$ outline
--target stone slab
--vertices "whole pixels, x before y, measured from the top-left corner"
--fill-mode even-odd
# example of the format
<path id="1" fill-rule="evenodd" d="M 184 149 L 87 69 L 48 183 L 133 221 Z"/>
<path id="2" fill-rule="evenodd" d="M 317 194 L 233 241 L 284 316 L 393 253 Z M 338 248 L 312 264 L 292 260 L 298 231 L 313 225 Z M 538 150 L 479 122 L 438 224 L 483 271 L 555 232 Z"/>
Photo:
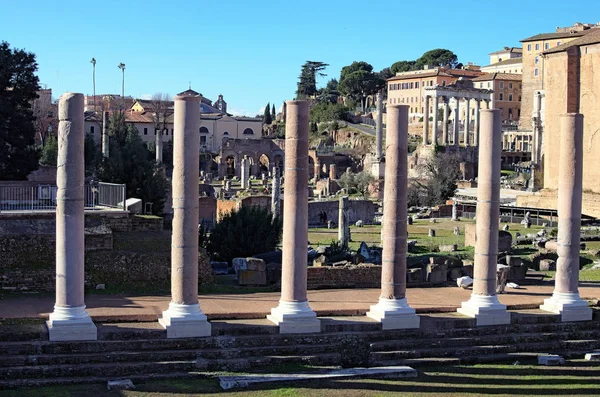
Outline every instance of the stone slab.
<path id="1" fill-rule="evenodd" d="M 558 355 L 541 355 L 539 356 L 538 357 L 538 364 L 540 365 L 551 366 L 564 365 L 566 360 L 562 357 Z"/>
<path id="2" fill-rule="evenodd" d="M 267 285 L 267 280 L 266 271 L 245 270 L 241 270 L 238 274 L 238 281 L 239 285 Z"/>
<path id="3" fill-rule="evenodd" d="M 196 321 L 174 322 L 166 324 L 161 317 L 158 322 L 166 329 L 168 339 L 190 338 L 211 336 L 212 329 L 211 324 L 207 321 Z"/>
<path id="4" fill-rule="evenodd" d="M 591 353 L 587 353 L 585 356 L 585 360 L 590 361 L 600 361 L 600 352 L 593 352 Z"/>
<path id="5" fill-rule="evenodd" d="M 363 378 L 412 378 L 417 376 L 417 371 L 410 367 L 404 366 L 391 366 L 387 367 L 356 368 L 337 370 L 319 373 L 281 374 L 260 374 L 240 376 L 220 376 L 219 379 L 222 389 L 226 390 L 236 388 L 246 387 L 252 384 L 279 382 L 301 381 L 326 379 Z"/>
<path id="6" fill-rule="evenodd" d="M 63 324 L 59 325 L 53 324 L 49 321 L 46 322 L 48 328 L 50 341 L 92 341 L 97 340 L 97 327 L 91 322 L 84 324 L 75 324 L 71 325 Z"/>
<path id="7" fill-rule="evenodd" d="M 116 380 L 109 380 L 107 383 L 107 389 L 110 390 L 135 390 L 135 387 L 131 379 L 120 379 Z"/>

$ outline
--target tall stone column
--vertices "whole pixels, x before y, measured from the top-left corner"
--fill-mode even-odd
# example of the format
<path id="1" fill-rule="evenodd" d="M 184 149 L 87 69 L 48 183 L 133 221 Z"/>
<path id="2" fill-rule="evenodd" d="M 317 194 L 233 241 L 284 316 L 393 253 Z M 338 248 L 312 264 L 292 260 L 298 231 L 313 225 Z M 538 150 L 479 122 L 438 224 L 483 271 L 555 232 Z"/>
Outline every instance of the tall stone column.
<path id="1" fill-rule="evenodd" d="M 552 297 L 545 300 L 544 304 L 539 307 L 543 310 L 559 314 L 562 322 L 575 321 L 588 321 L 592 319 L 592 311 L 588 306 L 587 302 L 581 299 L 578 291 L 580 256 L 580 236 L 582 201 L 583 147 L 583 114 L 571 113 L 561 116 L 560 149 L 558 171 L 558 218 L 559 216 L 557 243 L 558 249 L 558 256 L 555 280 L 555 287 Z"/>
<path id="2" fill-rule="evenodd" d="M 475 119 L 474 132 L 474 141 L 473 145 L 477 147 L 479 146 L 480 123 L 480 101 L 478 98 L 476 101 Z"/>
<path id="3" fill-rule="evenodd" d="M 201 95 L 191 90 L 187 90 L 174 97 L 174 127 L 172 193 L 173 207 L 171 262 L 171 300 L 168 310 L 163 312 L 159 322 L 167 331 L 167 338 L 179 338 L 211 336 L 211 326 L 201 309 L 198 300 L 198 213 L 199 193 L 198 189 L 199 171 L 199 145 L 200 107 Z"/>
<path id="4" fill-rule="evenodd" d="M 272 196 L 271 211 L 274 216 L 280 216 L 280 173 L 278 167 L 273 167 L 272 176 L 273 174 L 272 185 Z"/>
<path id="5" fill-rule="evenodd" d="M 471 144 L 469 142 L 470 136 L 469 138 L 470 120 L 470 98 L 465 98 L 466 106 L 465 124 L 464 133 L 464 146 L 467 147 Z"/>
<path id="6" fill-rule="evenodd" d="M 338 228 L 338 239 L 340 246 L 347 248 L 349 241 L 349 225 L 347 213 L 348 211 L 348 196 L 342 196 L 339 200 L 339 205 Z"/>
<path id="7" fill-rule="evenodd" d="M 242 190 L 244 190 L 248 188 L 249 168 L 249 160 L 245 154 L 241 161 L 241 167 L 240 174 L 241 186 Z"/>
<path id="8" fill-rule="evenodd" d="M 333 180 L 337 179 L 337 175 L 336 166 L 335 164 L 330 164 L 329 169 L 329 177 L 332 181 Z"/>
<path id="9" fill-rule="evenodd" d="M 443 123 L 443 134 L 442 139 L 444 147 L 445 146 L 449 144 L 448 127 L 449 105 L 449 99 L 448 97 L 444 97 L 444 103 L 443 110 L 444 108 Z"/>
<path id="10" fill-rule="evenodd" d="M 433 98 L 433 116 L 432 137 L 432 142 L 434 146 L 438 144 L 438 108 L 439 104 L 438 101 L 438 97 L 436 94 Z"/>
<path id="11" fill-rule="evenodd" d="M 423 126 L 423 145 L 427 145 L 428 143 L 429 129 L 429 96 L 425 95 L 424 107 Z"/>
<path id="12" fill-rule="evenodd" d="M 84 96 L 79 93 L 65 93 L 60 97 L 58 113 L 59 118 L 58 135 L 56 211 L 56 299 L 54 310 L 50 315 L 47 323 L 50 341 L 97 340 L 97 331 L 86 309 L 84 298 L 84 134 Z"/>
<path id="13" fill-rule="evenodd" d="M 317 158 L 317 160 L 314 164 L 314 175 L 315 181 L 318 181 L 320 179 L 321 169 L 321 164 L 319 160 Z"/>
<path id="14" fill-rule="evenodd" d="M 309 306 L 307 298 L 307 257 L 306 252 L 308 244 L 308 149 L 309 109 L 307 101 L 286 101 L 286 121 L 285 164 L 286 170 L 284 184 L 284 213 L 283 220 L 281 297 L 278 307 L 274 308 L 267 317 L 271 321 L 279 326 L 280 333 L 307 333 L 320 332 L 320 320 L 316 319 L 316 314 Z"/>
<path id="15" fill-rule="evenodd" d="M 479 150 L 479 172 L 477 192 L 476 223 L 476 239 L 474 257 L 474 277 L 473 290 L 470 300 L 462 303 L 462 307 L 458 309 L 459 313 L 476 318 L 478 326 L 504 324 L 510 324 L 510 313 L 506 311 L 506 306 L 500 303 L 496 294 L 496 283 L 498 247 L 498 236 L 500 189 L 501 143 L 501 110 L 495 109 L 482 111 L 481 120 L 481 134 L 482 138 Z"/>
<path id="16" fill-rule="evenodd" d="M 383 130 L 383 108 L 382 97 L 381 92 L 377 92 L 377 107 L 376 130 L 376 159 L 379 160 L 382 158 L 382 152 Z"/>
<path id="17" fill-rule="evenodd" d="M 164 131 L 158 130 L 156 136 L 155 151 L 156 149 L 155 157 L 156 163 L 161 164 L 162 164 L 163 160 L 163 137 Z"/>
<path id="18" fill-rule="evenodd" d="M 406 261 L 407 247 L 407 178 L 408 162 L 406 153 L 408 149 L 408 106 L 402 105 L 388 106 L 388 132 L 386 143 L 386 161 L 384 195 L 382 240 L 383 244 L 382 262 L 381 295 L 377 304 L 371 306 L 367 316 L 381 322 L 383 329 L 420 328 L 420 319 L 406 301 L 406 279 L 407 265 Z"/>
<path id="19" fill-rule="evenodd" d="M 457 96 L 455 99 L 456 101 L 456 105 L 454 117 L 454 124 L 453 141 L 453 145 L 458 147 L 459 146 L 460 146 L 459 136 L 459 132 L 460 120 L 459 121 L 460 100 Z"/>
<path id="20" fill-rule="evenodd" d="M 109 132 L 108 134 L 109 128 L 109 112 L 103 112 L 102 135 L 102 153 L 103 157 L 109 158 Z"/>

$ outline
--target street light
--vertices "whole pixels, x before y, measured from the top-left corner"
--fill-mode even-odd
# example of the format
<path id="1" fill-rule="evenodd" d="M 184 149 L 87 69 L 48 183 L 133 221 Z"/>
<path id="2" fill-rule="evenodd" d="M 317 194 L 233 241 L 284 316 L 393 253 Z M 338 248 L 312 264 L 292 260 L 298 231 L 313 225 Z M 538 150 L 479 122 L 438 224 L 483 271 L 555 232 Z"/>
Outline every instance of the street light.
<path id="1" fill-rule="evenodd" d="M 122 70 L 122 97 L 124 100 L 124 78 L 125 66 L 127 66 L 123 63 L 121 63 L 117 66 Z"/>

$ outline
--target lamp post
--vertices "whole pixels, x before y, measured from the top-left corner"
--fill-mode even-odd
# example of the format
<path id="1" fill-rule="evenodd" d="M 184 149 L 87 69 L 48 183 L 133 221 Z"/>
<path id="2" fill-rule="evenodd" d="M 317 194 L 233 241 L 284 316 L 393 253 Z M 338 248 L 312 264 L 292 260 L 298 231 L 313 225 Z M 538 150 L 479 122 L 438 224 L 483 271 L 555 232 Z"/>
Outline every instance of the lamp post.
<path id="1" fill-rule="evenodd" d="M 96 108 L 95 99 L 96 101 L 95 94 L 95 70 L 96 62 L 95 58 L 92 58 L 90 62 L 93 66 L 93 100 L 94 107 L 93 109 L 95 113 Z"/>
<path id="2" fill-rule="evenodd" d="M 124 78 L 125 68 L 125 64 L 121 62 L 118 66 L 122 71 L 122 101 L 124 101 Z"/>

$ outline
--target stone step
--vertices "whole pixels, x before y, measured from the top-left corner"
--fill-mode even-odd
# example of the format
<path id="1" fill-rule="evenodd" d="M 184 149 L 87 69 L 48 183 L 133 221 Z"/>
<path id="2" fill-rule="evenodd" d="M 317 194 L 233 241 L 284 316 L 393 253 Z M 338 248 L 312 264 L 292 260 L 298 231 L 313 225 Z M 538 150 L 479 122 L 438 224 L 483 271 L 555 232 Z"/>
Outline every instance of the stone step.
<path id="1" fill-rule="evenodd" d="M 399 350 L 403 348 L 411 348 L 417 346 L 424 348 L 428 348 L 452 346 L 498 345 L 501 344 L 535 342 L 543 342 L 549 340 L 591 339 L 600 339 L 600 329 L 595 331 L 580 331 L 553 333 L 535 333 L 513 334 L 493 335 L 455 338 L 451 337 L 444 338 L 418 339 L 408 339 L 379 341 L 371 343 L 371 351 L 380 351 Z"/>
<path id="2" fill-rule="evenodd" d="M 450 347 L 423 349 L 388 351 L 372 352 L 369 359 L 376 363 L 383 361 L 419 358 L 444 357 L 449 358 L 458 358 L 466 356 L 482 356 L 506 353 L 516 351 L 516 346 L 504 345 L 490 345 L 486 346 L 476 346 L 454 347 Z"/>
<path id="3" fill-rule="evenodd" d="M 96 376 L 101 373 L 103 377 L 119 378 L 126 377 L 132 374 L 192 371 L 196 370 L 196 364 L 195 360 L 185 360 L 187 361 L 147 362 L 125 363 L 111 363 L 73 364 L 47 365 L 23 366 L 4 368 L 0 368 L 0 380 L 6 380 L 30 378 L 48 378 L 75 377 Z"/>
<path id="4" fill-rule="evenodd" d="M 291 363 L 318 366 L 330 366 L 339 365 L 341 361 L 341 357 L 339 353 L 322 353 L 324 354 L 283 356 L 269 356 L 223 359 L 207 359 L 199 358 L 196 363 L 198 371 L 220 371 L 237 372 L 251 370 L 261 367 L 268 366 L 273 366 Z"/>

